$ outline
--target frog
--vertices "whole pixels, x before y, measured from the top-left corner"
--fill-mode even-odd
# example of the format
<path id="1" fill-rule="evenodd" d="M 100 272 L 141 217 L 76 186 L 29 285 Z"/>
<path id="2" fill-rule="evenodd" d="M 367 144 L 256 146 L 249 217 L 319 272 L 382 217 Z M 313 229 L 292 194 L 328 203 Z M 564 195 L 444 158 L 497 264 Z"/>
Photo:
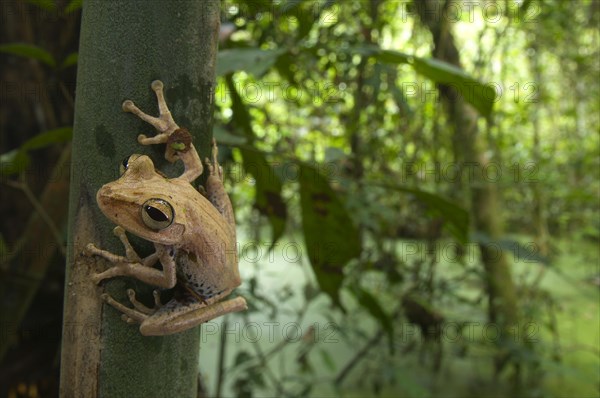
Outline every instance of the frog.
<path id="1" fill-rule="evenodd" d="M 129 324 L 139 324 L 140 334 L 147 336 L 161 336 L 182 332 L 223 315 L 248 309 L 246 301 L 241 295 L 224 301 L 241 283 L 238 265 L 235 218 L 231 202 L 224 188 L 223 170 L 217 160 L 218 152 L 216 141 L 212 140 L 211 159 L 206 158 L 204 163 L 209 172 L 202 193 L 191 184 L 203 173 L 204 168 L 188 130 L 179 127 L 172 117 L 164 96 L 164 85 L 159 79 L 150 83 L 158 101 L 159 117 L 144 114 L 130 99 L 122 103 L 123 111 L 131 113 L 153 126 L 158 133 L 152 137 L 138 134 L 138 142 L 142 145 L 166 144 L 165 157 L 169 162 L 183 161 L 184 170 L 180 176 L 171 179 L 157 169 L 148 155 L 133 154 L 126 158 L 120 166 L 121 177 L 104 185 L 97 191 L 96 201 L 102 213 L 117 226 L 112 231 L 124 246 L 125 256 L 117 255 L 90 243 L 85 247 L 85 254 L 105 259 L 111 264 L 110 268 L 91 276 L 95 284 L 116 277 L 131 277 L 163 290 L 181 287 L 169 302 L 161 304 L 160 291 L 154 289 L 154 307 L 149 307 L 137 300 L 135 290 L 127 289 L 127 295 L 132 307 L 120 303 L 107 293 L 101 294 L 101 299 L 122 313 L 121 318 Z M 144 258 L 140 257 L 129 241 L 127 232 L 152 243 L 155 251 Z M 159 262 L 162 269 L 155 267 Z"/>

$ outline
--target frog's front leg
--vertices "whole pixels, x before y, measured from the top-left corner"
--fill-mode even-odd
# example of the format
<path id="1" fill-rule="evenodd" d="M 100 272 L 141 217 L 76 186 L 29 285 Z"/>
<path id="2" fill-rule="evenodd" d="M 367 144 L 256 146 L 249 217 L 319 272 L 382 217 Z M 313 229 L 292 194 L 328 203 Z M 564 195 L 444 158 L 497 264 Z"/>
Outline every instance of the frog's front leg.
<path id="1" fill-rule="evenodd" d="M 151 83 L 151 88 L 155 93 L 157 98 L 159 110 L 159 117 L 154 117 L 147 114 L 142 111 L 130 100 L 125 100 L 122 105 L 123 110 L 134 114 L 146 122 L 152 125 L 160 133 L 150 139 L 143 134 L 138 135 L 138 142 L 143 145 L 159 144 L 167 142 L 168 138 L 175 130 L 179 129 L 179 127 L 174 120 L 164 98 L 163 90 L 164 86 L 160 80 L 156 80 Z"/>
<path id="2" fill-rule="evenodd" d="M 131 246 L 125 234 L 125 231 L 120 227 L 115 227 L 114 232 L 120 239 L 125 247 L 126 253 L 126 257 L 116 255 L 108 251 L 97 248 L 95 245 L 90 243 L 86 248 L 86 254 L 99 256 L 104 258 L 115 265 L 103 272 L 97 274 L 93 276 L 93 281 L 97 284 L 103 280 L 119 276 L 128 276 L 133 277 L 148 284 L 164 288 L 172 288 L 176 282 L 176 268 L 174 258 L 175 254 L 172 248 L 161 245 L 155 244 L 156 251 L 142 260 Z M 151 267 L 160 259 L 163 270 L 161 271 Z"/>
<path id="3" fill-rule="evenodd" d="M 159 79 L 152 82 L 151 87 L 155 93 L 157 98 L 159 110 L 159 117 L 154 117 L 147 114 L 140 110 L 130 99 L 123 102 L 122 107 L 124 111 L 132 113 L 153 126 L 158 132 L 158 134 L 149 138 L 142 134 L 138 135 L 138 142 L 143 145 L 160 144 L 167 144 L 165 154 L 165 158 L 170 162 L 175 162 L 178 158 L 183 161 L 185 169 L 184 173 L 179 177 L 191 182 L 202 174 L 203 168 L 202 163 L 195 148 L 191 142 L 191 134 L 185 129 L 181 128 L 176 124 L 166 103 L 163 91 L 164 85 Z"/>

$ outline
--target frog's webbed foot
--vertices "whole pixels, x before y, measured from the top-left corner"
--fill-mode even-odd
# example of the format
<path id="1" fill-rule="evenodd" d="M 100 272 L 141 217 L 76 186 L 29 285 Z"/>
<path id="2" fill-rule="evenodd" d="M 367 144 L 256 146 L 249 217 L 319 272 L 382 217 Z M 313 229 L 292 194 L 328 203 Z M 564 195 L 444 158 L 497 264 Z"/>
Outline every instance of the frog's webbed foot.
<path id="1" fill-rule="evenodd" d="M 194 180 L 202 174 L 203 168 L 202 164 L 196 150 L 191 142 L 192 138 L 191 134 L 185 129 L 181 128 L 176 124 L 166 103 L 163 90 L 164 86 L 160 80 L 156 80 L 152 82 L 151 86 L 157 97 L 159 112 L 159 117 L 154 117 L 147 114 L 140 110 L 130 99 L 123 102 L 122 107 L 124 111 L 132 113 L 153 126 L 159 133 L 153 137 L 148 137 L 143 134 L 138 135 L 138 142 L 143 145 L 160 144 L 166 144 L 165 157 L 168 161 L 172 163 L 179 159 L 183 161 L 185 170 L 181 177 L 190 182 Z"/>
<path id="2" fill-rule="evenodd" d="M 157 289 L 153 291 L 154 303 L 154 307 L 150 308 L 146 306 L 137 300 L 135 292 L 133 289 L 127 289 L 127 293 L 129 300 L 136 310 L 140 312 L 145 314 L 150 315 L 154 314 L 158 309 L 162 307 L 162 304 L 160 300 L 160 293 Z"/>
<path id="3" fill-rule="evenodd" d="M 121 241 L 125 249 L 126 256 L 120 256 L 106 250 L 101 249 L 92 243 L 90 243 L 86 246 L 84 254 L 91 256 L 95 256 L 102 257 L 114 265 L 103 272 L 91 276 L 93 281 L 96 285 L 103 280 L 119 276 L 132 276 L 144 281 L 160 286 L 168 287 L 174 283 L 174 264 L 170 259 L 164 257 L 163 268 L 164 272 L 161 272 L 151 267 L 159 260 L 161 252 L 157 251 L 142 259 L 132 247 L 126 235 L 125 230 L 118 226 L 114 228 L 113 232 Z"/>
<path id="4" fill-rule="evenodd" d="M 123 245 L 126 253 L 125 257 L 114 254 L 106 250 L 101 249 L 92 243 L 89 243 L 86 247 L 84 255 L 93 256 L 99 256 L 114 264 L 116 269 L 111 271 L 112 268 L 104 272 L 96 274 L 92 277 L 94 282 L 96 284 L 105 279 L 117 275 L 114 275 L 118 269 L 126 267 L 126 264 L 138 264 L 147 267 L 151 267 L 158 259 L 157 253 L 152 254 L 143 259 L 139 256 L 128 240 L 125 230 L 122 227 L 118 226 L 113 229 L 113 234 L 119 238 Z"/>
<path id="5" fill-rule="evenodd" d="M 154 308 L 147 307 L 136 299 L 135 291 L 132 289 L 128 289 L 127 292 L 129 299 L 134 308 L 127 307 L 114 299 L 109 294 L 104 294 L 101 296 L 103 300 L 114 308 L 122 312 L 122 319 L 130 324 L 141 323 L 156 312 L 156 311 L 162 307 L 162 304 L 160 300 L 160 294 L 158 290 L 154 290 L 153 293 L 155 303 Z"/>
<path id="6" fill-rule="evenodd" d="M 152 82 L 151 87 L 155 93 L 158 101 L 159 113 L 159 117 L 154 117 L 147 114 L 140 110 L 130 99 L 123 102 L 122 107 L 124 111 L 132 113 L 153 126 L 159 132 L 156 136 L 149 138 L 142 134 L 138 135 L 138 142 L 143 145 L 158 144 L 167 142 L 168 137 L 176 130 L 180 128 L 175 122 L 167 105 L 164 97 L 163 88 L 163 84 L 159 79 Z"/>

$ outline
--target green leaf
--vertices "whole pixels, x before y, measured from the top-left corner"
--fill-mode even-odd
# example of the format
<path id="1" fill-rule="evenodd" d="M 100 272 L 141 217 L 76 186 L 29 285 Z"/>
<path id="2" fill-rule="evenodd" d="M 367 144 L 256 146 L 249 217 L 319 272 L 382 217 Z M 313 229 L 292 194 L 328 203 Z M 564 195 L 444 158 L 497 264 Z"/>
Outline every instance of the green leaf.
<path id="1" fill-rule="evenodd" d="M 0 175 L 13 175 L 25 170 L 29 163 L 30 159 L 28 153 L 28 151 L 45 147 L 52 144 L 71 140 L 72 136 L 72 127 L 65 127 L 51 130 L 39 134 L 33 137 L 21 145 L 21 147 L 0 155 Z"/>
<path id="2" fill-rule="evenodd" d="M 313 283 L 306 283 L 303 288 L 304 297 L 307 303 L 311 301 L 318 295 L 319 291 L 314 285 Z"/>
<path id="3" fill-rule="evenodd" d="M 390 353 L 394 354 L 394 329 L 392 319 L 383 309 L 376 298 L 369 292 L 363 289 L 359 286 L 353 286 L 350 290 L 357 300 L 360 305 L 368 311 L 370 315 L 378 321 L 383 329 L 388 335 Z"/>
<path id="4" fill-rule="evenodd" d="M 476 231 L 472 236 L 473 241 L 480 244 L 494 246 L 506 253 L 512 254 L 515 262 L 518 263 L 539 263 L 548 266 L 552 265 L 549 258 L 540 254 L 539 249 L 534 243 L 522 244 L 514 239 L 505 239 L 493 240 L 484 232 Z"/>
<path id="5" fill-rule="evenodd" d="M 282 184 L 262 152 L 251 147 L 249 148 L 239 148 L 243 159 L 243 166 L 245 171 L 253 176 L 256 182 L 256 194 L 255 207 L 264 215 L 268 218 L 272 229 L 272 240 L 270 250 L 283 234 L 285 229 L 285 224 L 287 217 L 287 208 L 281 196 Z M 232 99 L 233 123 L 242 130 L 248 141 L 253 142 L 255 137 L 251 122 L 251 116 L 238 93 L 231 76 L 226 76 L 225 80 L 230 90 L 230 95 Z"/>
<path id="6" fill-rule="evenodd" d="M 56 10 L 56 5 L 54 1 L 52 0 L 27 0 L 28 3 L 35 5 L 47 11 L 52 11 Z"/>
<path id="7" fill-rule="evenodd" d="M 264 50 L 251 48 L 237 48 L 224 50 L 219 52 L 217 58 L 217 68 L 216 72 L 217 76 L 223 76 L 230 73 L 238 71 L 244 71 L 258 77 L 262 76 L 275 62 L 279 56 L 286 51 L 283 49 Z"/>
<path id="8" fill-rule="evenodd" d="M 290 67 L 293 63 L 297 62 L 296 57 L 292 56 L 288 51 L 277 58 L 276 62 L 274 63 L 274 67 L 282 78 L 289 83 L 295 88 L 299 88 L 299 84 L 295 80 L 295 75 L 293 71 Z"/>
<path id="9" fill-rule="evenodd" d="M 236 367 L 245 363 L 253 359 L 253 357 L 246 351 L 243 350 L 238 352 L 235 358 L 233 367 Z"/>
<path id="10" fill-rule="evenodd" d="M 252 398 L 253 396 L 252 392 L 253 392 L 252 384 L 251 380 L 247 377 L 239 377 L 234 379 L 232 383 L 232 387 L 231 387 L 235 397 L 248 397 Z"/>
<path id="11" fill-rule="evenodd" d="M 264 368 L 261 366 L 251 366 L 246 369 L 246 373 L 247 379 L 251 382 L 254 387 L 265 387 L 264 374 Z M 252 395 L 245 394 L 237 396 L 247 397 L 251 397 Z"/>
<path id="12" fill-rule="evenodd" d="M 344 310 L 339 297 L 339 291 L 344 278 L 343 268 L 351 260 L 358 257 L 362 250 L 362 245 L 359 232 L 338 195 L 331 187 L 328 180 L 313 167 L 304 163 L 299 163 L 300 197 L 303 233 L 309 259 L 319 285 L 322 291 L 326 293 L 339 308 Z"/>
<path id="13" fill-rule="evenodd" d="M 384 50 L 374 46 L 362 46 L 352 50 L 365 56 L 371 56 L 381 62 L 395 64 L 408 64 L 412 66 L 416 72 L 432 80 L 437 83 L 449 85 L 455 88 L 464 99 L 471 104 L 485 117 L 489 117 L 496 99 L 496 91 L 491 87 L 480 82 L 476 79 L 467 74 L 461 69 L 446 62 L 431 58 L 422 58 L 391 50 Z"/>
<path id="14" fill-rule="evenodd" d="M 43 63 L 52 67 L 56 67 L 56 62 L 51 54 L 45 50 L 41 48 L 34 45 L 23 43 L 8 43 L 0 45 L 0 52 L 21 56 L 37 60 Z"/>
<path id="15" fill-rule="evenodd" d="M 233 134 L 228 131 L 220 125 L 215 125 L 213 128 L 213 134 L 218 143 L 229 146 L 239 146 L 243 145 L 247 143 L 247 139 L 241 136 Z"/>
<path id="16" fill-rule="evenodd" d="M 312 28 L 322 17 L 322 13 L 333 5 L 335 3 L 331 1 L 321 3 L 317 6 L 311 2 L 308 2 L 304 0 L 289 0 L 286 2 L 281 4 L 279 11 L 279 16 L 286 18 L 292 16 L 297 19 L 298 27 L 295 41 L 298 42 L 307 36 L 310 32 Z"/>
<path id="17" fill-rule="evenodd" d="M 386 188 L 398 191 L 412 194 L 424 204 L 428 207 L 429 212 L 434 216 L 442 217 L 445 221 L 444 226 L 459 242 L 466 244 L 469 240 L 469 214 L 466 210 L 441 196 L 416 189 L 402 187 L 396 186 L 384 185 Z"/>
<path id="18" fill-rule="evenodd" d="M 63 127 L 44 132 L 37 135 L 33 137 L 24 143 L 20 148 L 27 151 L 42 148 L 48 146 L 52 144 L 57 143 L 68 141 L 72 140 L 72 127 Z"/>
<path id="19" fill-rule="evenodd" d="M 62 70 L 63 69 L 77 64 L 78 60 L 78 53 L 76 52 L 72 52 L 74 53 L 70 53 L 63 61 L 61 65 Z"/>
<path id="20" fill-rule="evenodd" d="M 71 0 L 69 4 L 66 7 L 64 11 L 66 12 L 64 13 L 70 13 L 75 11 L 81 8 L 83 3 L 83 0 Z"/>
<path id="21" fill-rule="evenodd" d="M 241 149 L 244 170 L 255 178 L 256 197 L 254 207 L 262 214 L 267 217 L 272 229 L 271 249 L 284 233 L 287 216 L 287 207 L 281 196 L 282 185 L 281 181 L 267 161 L 263 153 L 256 150 Z"/>
<path id="22" fill-rule="evenodd" d="M 17 174 L 25 170 L 28 165 L 30 161 L 29 157 L 26 152 L 16 149 L 0 155 L 0 175 L 12 175 Z"/>
<path id="23" fill-rule="evenodd" d="M 332 372 L 336 370 L 336 367 L 335 362 L 329 352 L 323 349 L 319 349 L 320 356 L 327 367 Z"/>
<path id="24" fill-rule="evenodd" d="M 251 122 L 251 117 L 249 112 L 237 90 L 235 83 L 231 75 L 225 77 L 225 80 L 228 87 L 232 103 L 232 111 L 234 116 L 232 120 L 233 124 L 238 127 L 251 143 L 254 141 L 255 137 Z"/>
<path id="25" fill-rule="evenodd" d="M 304 0 L 288 0 L 280 4 L 280 13 L 289 13 L 292 11 L 297 10 L 300 5 L 302 5 L 303 1 Z"/>

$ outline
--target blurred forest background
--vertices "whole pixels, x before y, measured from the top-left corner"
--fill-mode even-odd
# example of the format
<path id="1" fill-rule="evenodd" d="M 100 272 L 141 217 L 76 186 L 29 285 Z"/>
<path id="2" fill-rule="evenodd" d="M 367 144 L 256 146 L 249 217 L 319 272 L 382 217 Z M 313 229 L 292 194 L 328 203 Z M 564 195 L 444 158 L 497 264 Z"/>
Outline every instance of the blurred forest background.
<path id="1" fill-rule="evenodd" d="M 251 310 L 202 326 L 201 380 L 209 396 L 302 396 L 501 397 L 600 396 L 600 284 L 599 29 L 600 1 L 483 0 L 465 1 L 401 0 L 224 0 L 215 94 L 215 135 L 221 147 L 227 187 L 236 210 L 243 286 L 237 290 L 249 300 Z M 0 154 L 1 170 L 0 193 L 0 395 L 15 397 L 57 396 L 63 296 L 69 166 L 81 0 L 0 1 Z"/>

